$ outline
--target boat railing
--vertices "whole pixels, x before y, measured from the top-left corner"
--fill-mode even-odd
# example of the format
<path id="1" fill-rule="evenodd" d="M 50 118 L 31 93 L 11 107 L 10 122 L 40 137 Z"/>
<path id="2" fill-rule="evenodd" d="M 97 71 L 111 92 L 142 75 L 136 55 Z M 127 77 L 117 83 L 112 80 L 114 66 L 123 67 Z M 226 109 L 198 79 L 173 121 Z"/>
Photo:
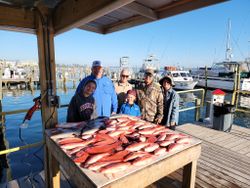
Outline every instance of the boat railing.
<path id="1" fill-rule="evenodd" d="M 201 92 L 202 94 L 202 95 L 201 99 L 197 98 L 195 100 L 195 105 L 191 107 L 187 107 L 179 110 L 179 112 L 182 112 L 195 109 L 195 119 L 198 121 L 200 118 L 200 109 L 203 107 L 204 101 L 205 90 L 203 89 L 194 89 L 192 90 L 178 91 L 177 93 L 181 94 L 182 93 L 186 93 Z M 36 143 L 29 144 L 22 146 L 11 148 L 10 148 L 0 151 L 0 155 L 8 154 L 14 152 L 29 148 L 41 146 L 43 143 L 44 145 L 44 140 L 41 141 Z M 16 114 L 25 113 L 29 110 L 27 109 L 19 109 L 21 110 L 8 111 L 4 112 L 0 112 L 1 122 L 2 127 L 5 123 L 5 116 L 12 115 Z M 68 104 L 64 104 L 59 107 L 62 108 L 68 107 Z M 40 109 L 36 110 L 39 111 Z"/>

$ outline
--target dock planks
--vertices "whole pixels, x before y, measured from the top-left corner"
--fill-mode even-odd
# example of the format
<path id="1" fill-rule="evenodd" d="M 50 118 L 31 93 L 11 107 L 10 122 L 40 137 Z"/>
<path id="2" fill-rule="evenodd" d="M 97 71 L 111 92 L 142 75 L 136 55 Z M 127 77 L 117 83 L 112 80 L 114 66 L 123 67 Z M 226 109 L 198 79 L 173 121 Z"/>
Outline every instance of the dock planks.
<path id="1" fill-rule="evenodd" d="M 198 161 L 196 180 L 196 184 L 195 187 L 211 187 L 218 188 L 216 187 L 235 188 L 246 188 L 250 187 L 250 139 L 250 129 L 245 128 L 236 126 L 233 126 L 231 132 L 228 133 L 215 130 L 205 127 L 193 124 L 185 124 L 177 128 L 178 131 L 186 133 L 198 138 L 202 140 L 202 149 L 201 156 Z M 173 174 L 169 175 L 178 182 L 181 182 L 180 175 L 183 169 L 181 169 Z M 167 188 L 169 187 L 166 185 L 160 187 Z M 160 181 L 164 181 L 164 178 L 160 180 Z"/>
<path id="2" fill-rule="evenodd" d="M 7 183 L 0 184 L 0 188 L 44 188 L 45 186 L 45 180 L 44 171 L 39 172 L 41 173 L 37 173 L 30 175 L 32 176 L 27 176 L 14 180 L 11 181 Z M 72 188 L 71 184 L 70 184 L 68 179 L 67 176 L 63 170 L 60 172 L 62 172 L 60 178 L 61 187 L 66 188 Z"/>

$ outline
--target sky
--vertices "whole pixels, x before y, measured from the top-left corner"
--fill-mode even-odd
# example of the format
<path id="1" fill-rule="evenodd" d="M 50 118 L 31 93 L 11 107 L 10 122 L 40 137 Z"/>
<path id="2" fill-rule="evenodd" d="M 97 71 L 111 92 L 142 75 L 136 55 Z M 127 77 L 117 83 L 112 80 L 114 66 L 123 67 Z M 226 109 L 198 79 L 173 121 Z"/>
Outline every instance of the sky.
<path id="1" fill-rule="evenodd" d="M 161 66 L 171 65 L 191 68 L 203 66 L 211 66 L 213 62 L 225 61 L 226 40 L 228 24 L 228 20 L 231 19 L 231 46 L 233 50 L 233 56 L 232 60 L 241 61 L 250 56 L 250 0 L 233 0 L 227 2 L 221 3 L 168 18 L 120 31 L 105 35 L 95 33 L 77 29 L 74 29 L 55 37 L 55 47 L 56 63 L 61 64 L 72 64 L 91 65 L 92 60 L 101 60 L 104 66 L 119 66 L 119 59 L 124 56 L 128 56 L 131 67 L 141 67 L 143 60 L 149 55 L 154 55 L 159 59 Z M 37 40 L 35 35 L 8 31 L 0 31 L 0 59 L 15 60 L 38 60 L 37 45 Z"/>

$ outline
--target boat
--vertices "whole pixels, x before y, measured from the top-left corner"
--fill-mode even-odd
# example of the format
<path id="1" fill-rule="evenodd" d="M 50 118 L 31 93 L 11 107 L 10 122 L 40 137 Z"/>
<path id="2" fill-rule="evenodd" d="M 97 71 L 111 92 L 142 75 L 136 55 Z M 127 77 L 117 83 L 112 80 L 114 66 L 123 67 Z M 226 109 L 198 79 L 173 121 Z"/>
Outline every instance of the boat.
<path id="1" fill-rule="evenodd" d="M 241 90 L 243 90 L 250 91 L 250 84 L 248 80 L 250 79 L 250 74 L 249 70 L 246 69 L 247 65 L 250 64 L 249 62 L 236 62 L 230 61 L 232 62 L 226 62 L 218 63 L 216 64 L 220 66 L 216 66 L 216 65 L 209 69 L 207 69 L 207 77 L 206 79 L 205 73 L 205 69 L 206 68 L 202 69 L 201 68 L 197 71 L 192 70 L 191 73 L 194 79 L 194 80 L 198 81 L 197 86 L 200 87 L 215 88 L 219 88 L 224 90 L 231 91 L 234 89 L 234 75 L 235 69 L 238 65 L 241 71 L 241 79 L 240 86 Z M 224 69 L 220 67 L 221 65 L 225 67 L 225 69 Z M 226 67 L 230 67 L 230 69 L 228 68 Z M 215 68 L 218 67 L 218 69 Z M 224 70 L 226 71 L 221 71 Z"/>
<path id="2" fill-rule="evenodd" d="M 213 63 L 212 67 L 201 67 L 195 70 L 192 70 L 191 73 L 194 79 L 194 80 L 198 81 L 197 86 L 201 87 L 214 88 L 219 88 L 225 90 L 231 91 L 234 90 L 234 73 L 236 72 L 236 68 L 239 68 L 241 80 L 240 85 L 241 90 L 245 90 L 250 91 L 250 86 L 248 80 L 250 77 L 250 62 L 249 58 L 247 58 L 243 61 L 232 61 L 233 54 L 232 51 L 230 39 L 230 38 L 231 23 L 229 19 L 228 27 L 227 42 L 226 46 L 225 59 L 224 61 L 218 62 Z"/>
<path id="3" fill-rule="evenodd" d="M 194 89 L 194 88 L 198 82 L 199 81 L 194 81 L 193 78 L 189 72 L 190 71 L 180 70 L 179 70 L 175 67 L 171 66 L 167 66 L 166 68 L 165 66 L 165 70 L 162 74 L 162 78 L 164 76 L 169 76 L 173 79 L 175 86 L 174 84 L 174 89 L 179 90 L 189 90 Z"/>
<path id="4" fill-rule="evenodd" d="M 150 55 L 146 58 L 143 61 L 142 67 L 140 69 L 136 76 L 136 78 L 141 79 L 145 78 L 144 77 L 144 74 L 147 69 L 153 69 L 155 73 L 156 78 L 155 81 L 158 81 L 159 79 L 158 74 L 159 76 L 158 72 L 160 71 L 160 66 L 159 59 L 157 59 L 155 55 L 152 54 Z"/>

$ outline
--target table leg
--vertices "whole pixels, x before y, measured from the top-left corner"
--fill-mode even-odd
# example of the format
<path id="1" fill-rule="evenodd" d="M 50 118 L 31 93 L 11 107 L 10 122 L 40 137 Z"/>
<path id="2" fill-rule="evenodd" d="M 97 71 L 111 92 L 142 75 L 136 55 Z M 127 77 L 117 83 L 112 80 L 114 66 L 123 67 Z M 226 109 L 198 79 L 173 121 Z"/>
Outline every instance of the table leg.
<path id="1" fill-rule="evenodd" d="M 50 166 L 51 174 L 52 178 L 51 176 L 52 186 L 54 188 L 60 188 L 60 173 L 59 164 L 58 162 L 52 154 L 50 152 Z"/>
<path id="2" fill-rule="evenodd" d="M 60 188 L 60 173 L 59 164 L 58 162 L 52 154 L 45 145 L 44 150 L 45 148 L 45 162 L 44 166 L 45 174 L 45 187 L 50 188 Z"/>
<path id="3" fill-rule="evenodd" d="M 183 177 L 182 188 L 194 188 L 195 186 L 196 171 L 197 165 L 197 160 L 196 160 L 184 166 L 183 173 Z"/>

